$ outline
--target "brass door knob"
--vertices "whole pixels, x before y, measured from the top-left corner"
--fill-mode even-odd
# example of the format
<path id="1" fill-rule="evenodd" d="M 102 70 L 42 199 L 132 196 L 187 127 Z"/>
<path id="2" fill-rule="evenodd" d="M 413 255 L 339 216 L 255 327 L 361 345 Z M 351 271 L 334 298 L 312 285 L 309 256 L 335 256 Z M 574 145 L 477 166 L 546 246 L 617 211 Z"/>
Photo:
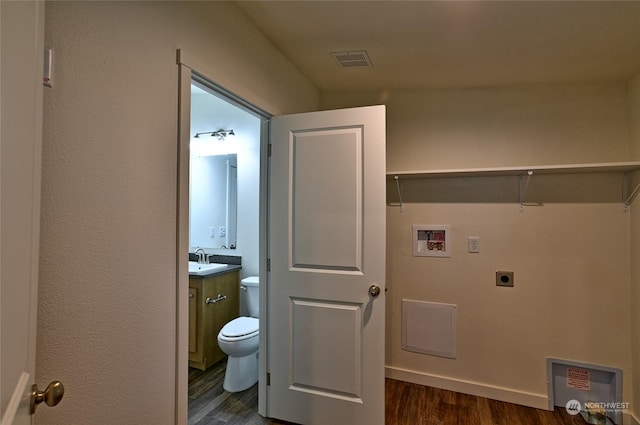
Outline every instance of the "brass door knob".
<path id="1" fill-rule="evenodd" d="M 375 298 L 379 296 L 381 292 L 381 290 L 379 286 L 374 284 L 370 286 L 368 292 L 371 297 Z"/>
<path id="2" fill-rule="evenodd" d="M 56 380 L 51 382 L 44 391 L 39 391 L 37 384 L 32 385 L 31 399 L 30 404 L 30 409 L 32 416 L 35 412 L 37 405 L 44 401 L 48 406 L 53 407 L 59 404 L 64 394 L 64 387 L 62 383 Z"/>

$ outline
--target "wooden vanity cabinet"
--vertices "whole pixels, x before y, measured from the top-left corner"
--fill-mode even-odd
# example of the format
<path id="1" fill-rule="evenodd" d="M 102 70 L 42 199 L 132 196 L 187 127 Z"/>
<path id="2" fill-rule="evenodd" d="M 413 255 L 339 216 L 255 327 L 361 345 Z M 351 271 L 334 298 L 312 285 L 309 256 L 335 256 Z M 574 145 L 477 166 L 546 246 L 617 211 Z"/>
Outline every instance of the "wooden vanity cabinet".
<path id="1" fill-rule="evenodd" d="M 224 325 L 233 319 L 239 316 L 239 272 L 238 270 L 211 277 L 189 277 L 189 366 L 200 369 L 205 370 L 225 356 L 218 346 L 217 335 Z M 215 300 L 220 295 L 225 295 L 226 299 L 213 303 L 206 303 L 206 299 Z"/>

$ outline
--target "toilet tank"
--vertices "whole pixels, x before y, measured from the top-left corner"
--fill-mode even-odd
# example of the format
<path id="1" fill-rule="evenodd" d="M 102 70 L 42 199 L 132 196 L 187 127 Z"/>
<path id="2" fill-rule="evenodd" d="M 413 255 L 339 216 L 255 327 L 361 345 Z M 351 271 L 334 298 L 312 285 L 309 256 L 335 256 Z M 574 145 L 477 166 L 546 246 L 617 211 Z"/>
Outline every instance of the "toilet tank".
<path id="1" fill-rule="evenodd" d="M 241 285 L 246 288 L 246 300 L 248 312 L 251 317 L 258 318 L 259 314 L 259 276 L 251 276 L 241 279 Z"/>

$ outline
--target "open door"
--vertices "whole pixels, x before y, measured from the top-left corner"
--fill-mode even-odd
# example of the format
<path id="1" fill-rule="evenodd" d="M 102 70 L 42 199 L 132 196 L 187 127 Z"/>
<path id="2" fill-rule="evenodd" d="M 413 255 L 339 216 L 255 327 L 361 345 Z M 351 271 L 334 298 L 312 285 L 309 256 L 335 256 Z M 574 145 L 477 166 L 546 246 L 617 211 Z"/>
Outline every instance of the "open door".
<path id="1" fill-rule="evenodd" d="M 44 47 L 44 2 L 38 1 L 2 2 L 0 4 L 2 52 L 1 71 L 1 146 L 0 150 L 1 166 L 1 267 L 1 353 L 0 412 L 2 425 L 27 425 L 31 423 L 30 404 L 31 388 L 35 381 L 35 354 L 39 240 L 43 86 L 42 87 Z"/>
<path id="2" fill-rule="evenodd" d="M 269 248 L 270 270 L 268 274 L 268 416 L 300 424 L 325 424 L 382 425 L 384 421 L 385 257 L 385 106 L 373 106 L 333 111 L 325 111 L 276 117 L 271 120 L 271 144 L 269 200 Z"/>

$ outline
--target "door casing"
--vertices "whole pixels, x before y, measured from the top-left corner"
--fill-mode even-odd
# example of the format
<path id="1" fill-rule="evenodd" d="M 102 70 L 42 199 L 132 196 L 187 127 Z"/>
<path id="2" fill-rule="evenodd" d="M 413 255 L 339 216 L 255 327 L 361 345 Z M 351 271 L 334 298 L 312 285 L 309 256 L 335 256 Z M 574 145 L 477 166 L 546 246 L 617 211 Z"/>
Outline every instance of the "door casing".
<path id="1" fill-rule="evenodd" d="M 176 425 L 186 425 L 188 416 L 188 273 L 189 231 L 189 155 L 191 99 L 191 81 L 195 80 L 205 85 L 230 102 L 261 119 L 260 148 L 259 229 L 259 273 L 262 283 L 267 270 L 267 219 L 268 139 L 270 114 L 227 90 L 191 68 L 190 62 L 182 50 L 178 50 L 177 61 L 179 68 L 178 170 L 177 212 L 176 300 L 176 414 L 175 421 Z M 267 355 L 259 356 L 259 394 L 258 413 L 266 417 L 267 371 Z M 267 307 L 267 284 L 260 284 L 260 323 L 266 323 Z M 261 327 L 259 342 L 259 351 L 266 354 L 268 337 L 266 327 Z"/>

